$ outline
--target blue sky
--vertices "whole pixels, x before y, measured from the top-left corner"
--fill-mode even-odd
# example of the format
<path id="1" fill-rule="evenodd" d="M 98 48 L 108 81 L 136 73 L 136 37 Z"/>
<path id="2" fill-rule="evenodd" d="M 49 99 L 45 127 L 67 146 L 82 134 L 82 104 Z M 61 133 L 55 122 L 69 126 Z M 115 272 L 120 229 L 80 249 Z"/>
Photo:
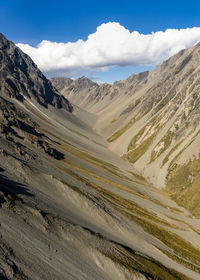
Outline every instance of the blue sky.
<path id="1" fill-rule="evenodd" d="M 42 40 L 46 40 L 59 43 L 75 42 L 80 39 L 86 41 L 89 35 L 95 33 L 98 26 L 100 26 L 104 23 L 113 22 L 119 23 L 122 27 L 131 32 L 136 31 L 143 34 L 151 34 L 151 32 L 164 31 L 167 29 L 183 29 L 187 28 L 200 27 L 200 19 L 199 15 L 200 7 L 200 1 L 190 0 L 192 1 L 126 1 L 128 0 L 121 1 L 105 0 L 97 1 L 69 1 L 59 0 L 55 1 L 37 0 L 33 1 L 15 0 L 0 0 L 0 22 L 1 32 L 8 38 L 16 43 L 25 43 L 31 46 L 36 47 Z M 92 69 L 90 66 L 82 67 L 68 71 L 46 71 L 42 69 L 48 75 L 55 74 L 78 75 L 87 74 L 88 76 L 95 77 L 100 81 L 106 81 L 110 82 L 124 78 L 135 72 L 141 71 L 148 68 L 152 69 L 154 65 L 146 66 L 144 62 L 142 64 L 133 62 L 131 66 L 126 62 L 119 62 L 119 64 L 117 59 L 116 66 L 109 62 L 109 67 L 105 68 L 102 61 L 101 68 L 92 65 Z M 196 37 L 185 44 L 181 43 L 181 46 L 187 46 L 197 41 Z"/>

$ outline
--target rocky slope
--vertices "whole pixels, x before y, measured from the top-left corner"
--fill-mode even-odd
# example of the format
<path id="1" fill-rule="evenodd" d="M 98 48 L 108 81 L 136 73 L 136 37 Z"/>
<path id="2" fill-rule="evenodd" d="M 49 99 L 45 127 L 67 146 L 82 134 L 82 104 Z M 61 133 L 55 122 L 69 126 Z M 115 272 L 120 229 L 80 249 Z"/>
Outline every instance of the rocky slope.
<path id="1" fill-rule="evenodd" d="M 40 104 L 46 107 L 49 105 L 51 105 L 57 108 L 64 108 L 71 112 L 73 109 L 72 105 L 62 96 L 58 92 L 52 85 L 49 81 L 41 72 L 30 58 L 30 57 L 25 54 L 10 41 L 5 38 L 1 33 L 0 35 L 0 92 L 5 95 L 9 97 L 15 98 L 23 102 L 25 98 L 36 100 Z"/>
<path id="2" fill-rule="evenodd" d="M 200 149 L 200 116 L 199 112 L 200 96 L 200 43 L 192 48 L 180 52 L 166 61 L 151 72 L 146 72 L 130 76 L 127 80 L 116 82 L 112 85 L 103 84 L 90 87 L 87 94 L 82 95 L 83 89 L 77 88 L 76 93 L 79 99 L 72 98 L 72 95 L 75 90 L 71 91 L 69 85 L 62 85 L 60 92 L 74 102 L 98 117 L 94 128 L 110 141 L 110 149 L 131 162 L 138 171 L 157 187 L 165 187 L 170 195 L 174 199 L 181 205 L 185 206 L 197 216 L 200 217 L 200 211 L 199 202 L 200 198 L 198 189 L 200 178 L 198 166 Z M 71 83 L 75 88 L 76 81 Z"/>
<path id="3" fill-rule="evenodd" d="M 28 63 L 29 73 L 39 73 L 33 80 L 34 86 L 29 79 L 29 74 L 25 78 L 21 72 L 21 68 L 14 64 L 10 68 L 6 59 L 1 69 L 6 69 L 2 80 L 0 98 L 0 216 L 0 279 L 41 280 L 51 279 L 110 280 L 116 279 L 125 280 L 145 279 L 180 280 L 199 279 L 200 271 L 200 251 L 198 247 L 200 242 L 200 224 L 199 220 L 191 218 L 190 213 L 150 185 L 140 176 L 136 173 L 129 162 L 122 159 L 108 149 L 106 141 L 92 130 L 88 125 L 77 117 L 79 113 L 83 118 L 90 118 L 89 114 L 75 106 L 73 112 L 65 104 L 70 104 L 66 99 L 62 98 L 64 103 L 61 109 L 53 101 L 45 104 L 45 100 L 49 100 L 41 86 L 46 84 L 46 79 L 41 79 L 40 72 L 29 58 L 20 52 Z M 9 51 L 9 56 L 17 63 L 19 51 L 12 43 L 1 37 L 5 45 L 12 45 L 13 52 Z M 9 87 L 9 83 L 5 85 L 7 77 L 14 82 L 18 89 Z M 61 98 L 51 85 L 47 83 L 56 96 L 54 100 Z M 7 57 L 8 49 L 1 47 L 2 56 Z M 18 94 L 23 97 L 19 101 Z M 38 89 L 36 94 L 33 89 Z"/>

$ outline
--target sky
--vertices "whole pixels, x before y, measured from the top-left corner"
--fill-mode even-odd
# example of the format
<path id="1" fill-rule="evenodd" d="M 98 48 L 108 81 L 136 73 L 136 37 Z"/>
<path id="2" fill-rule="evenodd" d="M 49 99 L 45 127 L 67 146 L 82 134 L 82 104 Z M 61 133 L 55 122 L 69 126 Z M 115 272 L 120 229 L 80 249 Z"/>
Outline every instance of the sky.
<path id="1" fill-rule="evenodd" d="M 55 1 L 39 0 L 32 1 L 16 0 L 0 0 L 0 30 L 7 38 L 11 40 L 32 58 L 47 77 L 60 76 L 75 78 L 84 75 L 100 83 L 105 82 L 111 83 L 116 80 L 124 79 L 133 73 L 150 70 L 183 48 L 191 47 L 200 40 L 200 1 L 195 0 L 185 1 L 174 0 L 162 1 L 131 1 L 127 0 L 119 1 L 108 0 L 94 1 L 69 1 L 59 0 Z"/>

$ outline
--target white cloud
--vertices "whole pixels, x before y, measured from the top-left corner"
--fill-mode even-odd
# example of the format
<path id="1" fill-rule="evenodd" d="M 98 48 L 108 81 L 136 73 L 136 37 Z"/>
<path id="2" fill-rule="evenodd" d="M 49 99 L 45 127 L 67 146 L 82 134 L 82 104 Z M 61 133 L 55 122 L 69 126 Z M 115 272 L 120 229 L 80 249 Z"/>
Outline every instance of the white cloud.
<path id="1" fill-rule="evenodd" d="M 59 43 L 44 40 L 35 47 L 33 47 L 27 44 L 17 44 L 22 50 L 30 56 L 43 72 L 48 73 L 67 73 L 80 70 L 105 69 L 112 66 L 129 66 L 156 65 L 182 49 L 193 46 L 195 44 L 200 40 L 200 27 L 196 27 L 184 29 L 169 29 L 145 35 L 135 31 L 131 32 L 127 29 L 116 22 L 110 22 L 102 24 L 98 27 L 95 33 L 89 35 L 87 41 L 79 40 L 75 42 Z"/>

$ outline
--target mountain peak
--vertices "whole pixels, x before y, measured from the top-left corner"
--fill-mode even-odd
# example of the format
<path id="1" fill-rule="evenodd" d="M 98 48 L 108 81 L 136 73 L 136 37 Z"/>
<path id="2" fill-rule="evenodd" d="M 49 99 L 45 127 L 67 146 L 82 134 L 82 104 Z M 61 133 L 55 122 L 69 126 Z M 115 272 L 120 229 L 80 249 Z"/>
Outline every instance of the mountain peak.
<path id="1" fill-rule="evenodd" d="M 75 83 L 79 83 L 80 85 L 80 83 L 85 85 L 86 87 L 87 85 L 90 86 L 96 85 L 98 84 L 94 82 L 90 79 L 85 76 L 83 76 L 79 78 L 74 81 Z"/>
<path id="2" fill-rule="evenodd" d="M 51 105 L 57 108 L 64 108 L 68 111 L 72 111 L 73 108 L 69 101 L 58 93 L 58 91 L 53 87 L 51 83 L 42 73 L 37 67 L 30 57 L 24 53 L 12 42 L 6 39 L 6 37 L 2 34 L 0 34 L 0 70 L 1 68 L 0 77 L 0 90 L 1 94 L 23 101 L 26 98 L 35 100 L 41 105 L 45 107 Z"/>
<path id="3" fill-rule="evenodd" d="M 0 40 L 3 41 L 3 40 L 8 41 L 8 40 L 0 31 Z"/>
<path id="4" fill-rule="evenodd" d="M 9 45 L 13 43 L 7 39 L 1 32 L 0 34 L 0 50 L 6 50 L 4 49 L 8 48 Z"/>

